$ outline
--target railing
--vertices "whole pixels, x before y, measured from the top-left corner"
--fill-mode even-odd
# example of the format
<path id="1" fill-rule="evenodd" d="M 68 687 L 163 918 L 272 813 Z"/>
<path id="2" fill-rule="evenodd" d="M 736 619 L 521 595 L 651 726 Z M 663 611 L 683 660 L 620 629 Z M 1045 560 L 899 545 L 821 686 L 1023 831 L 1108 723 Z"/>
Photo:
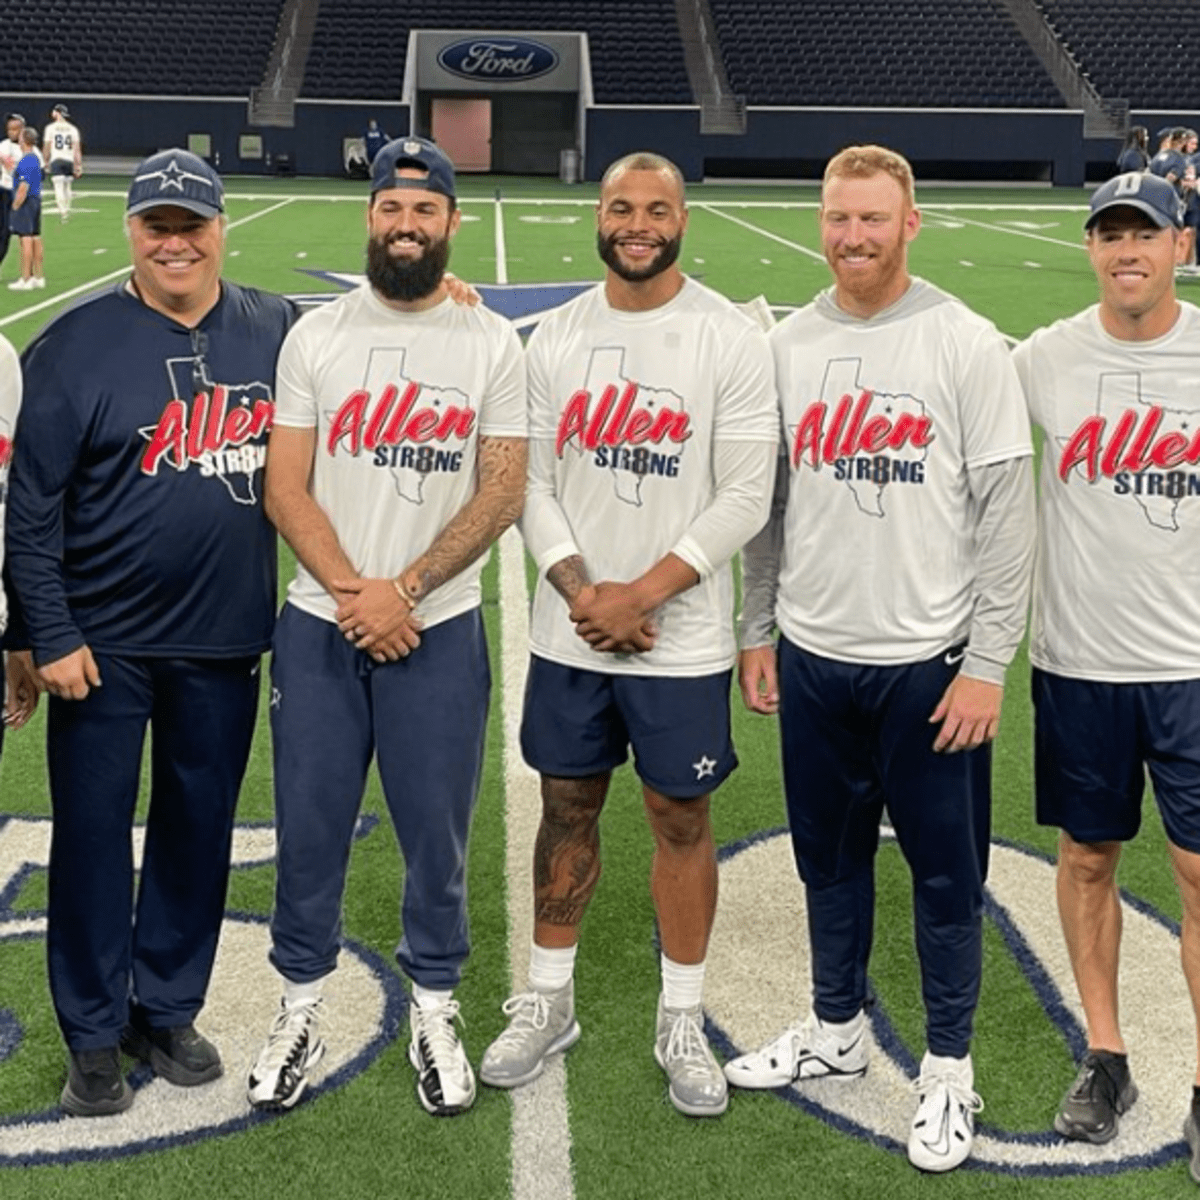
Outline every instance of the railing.
<path id="1" fill-rule="evenodd" d="M 731 90 L 721 57 L 715 25 L 707 0 L 676 0 L 676 13 L 690 84 L 695 98 L 701 109 L 701 133 L 742 135 L 746 131 L 745 99 Z"/>

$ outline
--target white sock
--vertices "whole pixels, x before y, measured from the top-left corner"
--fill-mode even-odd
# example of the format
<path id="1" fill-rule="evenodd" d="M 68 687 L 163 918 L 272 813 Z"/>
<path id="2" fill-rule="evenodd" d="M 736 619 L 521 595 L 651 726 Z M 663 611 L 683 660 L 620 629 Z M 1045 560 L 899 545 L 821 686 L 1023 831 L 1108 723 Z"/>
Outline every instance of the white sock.
<path id="1" fill-rule="evenodd" d="M 663 954 L 661 958 L 662 989 L 664 1006 L 671 1009 L 689 1009 L 701 1005 L 706 961 L 695 964 L 678 964 Z"/>
<path id="2" fill-rule="evenodd" d="M 427 1011 L 441 1006 L 449 1001 L 452 997 L 453 989 L 441 990 L 427 989 L 414 982 L 412 988 L 412 998 L 417 1007 Z"/>
<path id="3" fill-rule="evenodd" d="M 68 202 L 67 191 L 67 183 L 65 178 L 61 176 L 55 176 L 53 180 L 57 207 L 60 213 L 66 211 Z"/>
<path id="4" fill-rule="evenodd" d="M 860 1010 L 856 1015 L 844 1022 L 836 1022 L 828 1021 L 818 1018 L 822 1029 L 830 1032 L 839 1037 L 844 1037 L 855 1033 L 864 1019 L 864 1011 Z"/>
<path id="5" fill-rule="evenodd" d="M 577 944 L 563 948 L 545 948 L 534 943 L 531 948 L 528 981 L 532 990 L 545 993 L 559 991 L 572 980 L 577 948 Z"/>
<path id="6" fill-rule="evenodd" d="M 289 980 L 285 981 L 284 999 L 286 1006 L 290 1008 L 313 1003 L 321 998 L 324 976 L 315 980 L 303 983 L 297 983 Z"/>

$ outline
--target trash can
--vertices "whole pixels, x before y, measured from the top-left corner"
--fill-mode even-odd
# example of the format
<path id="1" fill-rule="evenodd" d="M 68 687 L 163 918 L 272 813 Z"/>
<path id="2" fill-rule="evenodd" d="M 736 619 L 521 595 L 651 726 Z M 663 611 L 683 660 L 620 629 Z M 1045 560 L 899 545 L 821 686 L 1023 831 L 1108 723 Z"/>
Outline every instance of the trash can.
<path id="1" fill-rule="evenodd" d="M 560 150 L 560 181 L 569 184 L 575 184 L 580 182 L 581 174 L 581 157 L 579 151 L 574 148 Z"/>

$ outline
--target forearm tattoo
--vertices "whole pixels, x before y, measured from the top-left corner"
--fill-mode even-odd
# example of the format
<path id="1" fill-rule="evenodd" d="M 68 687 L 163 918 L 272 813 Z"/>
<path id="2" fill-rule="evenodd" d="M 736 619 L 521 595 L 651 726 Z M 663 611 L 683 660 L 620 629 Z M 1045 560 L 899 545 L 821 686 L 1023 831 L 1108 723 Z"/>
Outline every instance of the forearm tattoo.
<path id="1" fill-rule="evenodd" d="M 572 604 L 580 591 L 591 583 L 583 558 L 579 555 L 572 555 L 551 566 L 547 571 L 546 578 L 568 604 Z"/>
<path id="2" fill-rule="evenodd" d="M 438 535 L 429 548 L 402 577 L 414 600 L 419 601 L 480 557 L 520 514 L 523 506 L 526 474 L 526 443 L 524 439 L 481 437 L 479 441 L 479 489 Z"/>

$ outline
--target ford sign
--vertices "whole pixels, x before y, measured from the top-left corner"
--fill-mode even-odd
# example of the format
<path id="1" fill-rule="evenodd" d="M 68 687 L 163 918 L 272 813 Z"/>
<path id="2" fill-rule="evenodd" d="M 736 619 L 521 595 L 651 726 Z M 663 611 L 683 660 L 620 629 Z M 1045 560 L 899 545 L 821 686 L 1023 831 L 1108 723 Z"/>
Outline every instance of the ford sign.
<path id="1" fill-rule="evenodd" d="M 457 42 L 443 48 L 438 55 L 438 63 L 443 69 L 461 78 L 480 82 L 503 83 L 528 81 L 545 75 L 554 70 L 559 62 L 559 55 L 554 49 L 539 42 L 522 38 L 479 37 Z"/>

